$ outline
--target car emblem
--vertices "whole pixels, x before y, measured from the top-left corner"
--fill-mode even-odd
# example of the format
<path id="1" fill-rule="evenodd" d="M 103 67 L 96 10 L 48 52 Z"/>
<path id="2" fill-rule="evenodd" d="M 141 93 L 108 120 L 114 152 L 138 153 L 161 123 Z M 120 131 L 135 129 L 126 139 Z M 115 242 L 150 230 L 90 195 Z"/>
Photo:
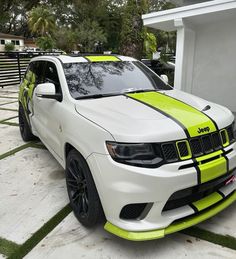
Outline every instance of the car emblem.
<path id="1" fill-rule="evenodd" d="M 198 128 L 198 131 L 197 131 L 200 135 L 200 133 L 209 132 L 210 131 L 210 127 L 206 127 L 204 128 Z"/>

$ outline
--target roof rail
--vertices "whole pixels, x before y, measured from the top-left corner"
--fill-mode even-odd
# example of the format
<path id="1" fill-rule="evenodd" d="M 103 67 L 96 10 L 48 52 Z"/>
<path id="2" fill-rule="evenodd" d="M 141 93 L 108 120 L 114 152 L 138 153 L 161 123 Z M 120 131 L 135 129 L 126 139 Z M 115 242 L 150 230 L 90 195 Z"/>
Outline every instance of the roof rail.
<path id="1" fill-rule="evenodd" d="M 92 52 L 80 52 L 76 53 L 69 53 L 66 55 L 74 57 L 80 56 L 84 57 L 82 56 L 105 56 L 103 55 L 108 56 L 115 56 L 120 54 L 114 53 L 108 54 L 104 53 Z"/>

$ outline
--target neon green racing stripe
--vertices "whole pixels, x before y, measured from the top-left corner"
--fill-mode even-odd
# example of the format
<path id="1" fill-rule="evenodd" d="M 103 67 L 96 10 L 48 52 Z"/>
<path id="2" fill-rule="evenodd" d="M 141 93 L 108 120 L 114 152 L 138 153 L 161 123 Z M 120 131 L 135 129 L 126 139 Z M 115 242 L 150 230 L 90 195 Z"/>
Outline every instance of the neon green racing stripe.
<path id="1" fill-rule="evenodd" d="M 144 93 L 134 93 L 126 94 L 126 96 L 130 97 L 147 105 L 161 112 L 170 117 L 181 124 L 185 128 L 189 134 L 189 137 L 195 137 L 216 131 L 216 127 L 212 120 L 206 115 L 202 112 L 193 107 L 174 98 L 168 96 L 164 94 L 157 92 L 146 92 Z"/>
<path id="2" fill-rule="evenodd" d="M 222 152 L 223 153 L 220 149 L 219 151 L 197 158 L 196 157 L 196 161 L 200 164 L 198 166 L 200 173 L 200 177 L 201 183 L 205 183 L 227 173 L 227 161 L 225 157 L 221 156 Z M 213 159 L 213 160 L 206 163 L 201 163 L 202 161 L 216 157 L 219 156 L 217 159 Z"/>
<path id="3" fill-rule="evenodd" d="M 215 204 L 224 198 L 219 194 L 220 193 L 215 192 L 202 199 L 195 202 L 193 202 L 194 207 L 197 208 L 198 211 L 201 211 Z"/>
<path id="4" fill-rule="evenodd" d="M 106 56 L 102 55 L 104 56 L 86 56 L 86 60 L 87 59 L 92 62 L 99 62 L 114 61 L 120 61 L 120 59 L 115 56 Z"/>

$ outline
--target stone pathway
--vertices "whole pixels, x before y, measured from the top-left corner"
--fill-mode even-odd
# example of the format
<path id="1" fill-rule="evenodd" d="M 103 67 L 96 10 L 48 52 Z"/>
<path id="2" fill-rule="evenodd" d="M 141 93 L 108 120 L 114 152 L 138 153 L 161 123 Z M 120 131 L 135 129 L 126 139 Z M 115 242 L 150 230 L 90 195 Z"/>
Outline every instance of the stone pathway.
<path id="1" fill-rule="evenodd" d="M 18 125 L 18 109 L 17 94 L 18 90 L 15 86 L 0 90 L 0 189 L 1 193 L 0 208 L 0 258 L 24 258 L 31 259 L 46 258 L 50 259 L 85 258 L 197 258 L 205 259 L 212 258 L 236 258 L 236 208 L 235 204 L 211 219 L 193 228 L 171 235 L 159 240 L 137 243 L 123 240 L 108 233 L 100 226 L 94 229 L 85 229 L 76 219 L 68 206 L 68 202 L 63 169 L 40 142 L 24 143 L 20 136 Z"/>

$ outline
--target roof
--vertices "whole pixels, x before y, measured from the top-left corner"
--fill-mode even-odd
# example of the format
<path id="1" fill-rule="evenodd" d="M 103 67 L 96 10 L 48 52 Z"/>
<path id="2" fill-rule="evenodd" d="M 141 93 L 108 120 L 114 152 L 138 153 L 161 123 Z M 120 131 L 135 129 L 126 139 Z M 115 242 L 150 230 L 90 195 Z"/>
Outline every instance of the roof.
<path id="1" fill-rule="evenodd" d="M 0 33 L 0 38 L 9 39 L 24 39 L 24 37 L 22 36 L 11 35 L 11 34 Z"/>
<path id="2" fill-rule="evenodd" d="M 145 26 L 163 30 L 170 31 L 176 30 L 175 21 L 181 19 L 189 19 L 194 24 L 196 23 L 197 25 L 202 24 L 209 22 L 214 22 L 219 19 L 223 19 L 227 18 L 228 20 L 231 16 L 235 18 L 236 12 L 236 0 L 216 0 L 214 1 L 209 1 L 202 3 L 176 8 L 168 10 L 150 13 L 142 16 L 143 20 Z"/>

